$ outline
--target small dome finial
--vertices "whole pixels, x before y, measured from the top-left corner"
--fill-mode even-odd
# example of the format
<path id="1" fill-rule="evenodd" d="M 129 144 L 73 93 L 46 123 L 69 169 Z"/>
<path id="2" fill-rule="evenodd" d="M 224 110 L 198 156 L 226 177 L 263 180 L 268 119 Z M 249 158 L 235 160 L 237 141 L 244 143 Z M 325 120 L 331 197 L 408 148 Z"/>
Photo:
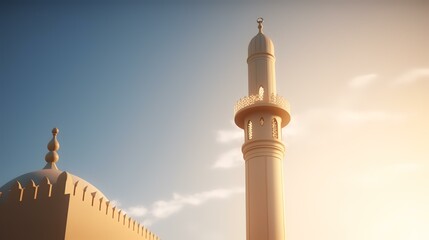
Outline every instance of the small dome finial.
<path id="1" fill-rule="evenodd" d="M 52 134 L 55 136 L 59 133 L 59 129 L 57 128 L 53 128 L 52 130 Z"/>
<path id="2" fill-rule="evenodd" d="M 257 20 L 258 25 L 259 33 L 262 33 L 263 25 L 262 24 L 264 20 L 262 17 L 259 17 Z"/>
<path id="3" fill-rule="evenodd" d="M 59 156 L 57 152 L 59 150 L 60 146 L 60 145 L 57 139 L 57 134 L 59 133 L 59 129 L 57 128 L 53 128 L 52 133 L 53 137 L 49 143 L 48 143 L 47 147 L 49 151 L 46 155 L 45 157 L 45 161 L 49 164 L 49 163 L 53 163 L 53 164 L 59 160 Z"/>

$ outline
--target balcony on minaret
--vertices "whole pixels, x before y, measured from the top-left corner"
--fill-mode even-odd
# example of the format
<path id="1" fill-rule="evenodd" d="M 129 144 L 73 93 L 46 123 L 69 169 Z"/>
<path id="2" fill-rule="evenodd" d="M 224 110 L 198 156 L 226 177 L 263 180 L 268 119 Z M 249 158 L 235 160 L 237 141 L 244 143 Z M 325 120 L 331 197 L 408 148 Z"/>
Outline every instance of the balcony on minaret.
<path id="1" fill-rule="evenodd" d="M 267 98 L 263 96 L 265 95 L 260 93 L 256 95 L 251 95 L 240 99 L 236 104 L 234 108 L 235 121 L 236 125 L 243 129 L 244 129 L 245 125 L 245 117 L 252 112 L 269 112 L 282 118 L 281 128 L 285 126 L 289 123 L 290 119 L 290 114 L 289 116 L 290 108 L 289 104 L 286 99 L 279 95 L 273 93 Z"/>

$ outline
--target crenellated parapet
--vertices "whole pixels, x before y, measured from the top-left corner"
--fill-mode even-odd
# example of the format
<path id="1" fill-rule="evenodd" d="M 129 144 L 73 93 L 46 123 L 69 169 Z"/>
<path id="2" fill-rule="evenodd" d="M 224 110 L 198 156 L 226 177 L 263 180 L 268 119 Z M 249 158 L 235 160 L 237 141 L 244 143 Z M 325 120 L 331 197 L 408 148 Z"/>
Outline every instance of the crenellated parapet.
<path id="1" fill-rule="evenodd" d="M 95 215 L 97 219 L 108 219 L 116 225 L 135 233 L 138 239 L 151 240 L 159 240 L 159 237 L 153 233 L 144 226 L 129 216 L 122 210 L 115 206 L 100 192 L 96 192 L 90 191 L 91 186 L 85 185 L 86 181 L 78 180 L 74 181 L 72 174 L 65 171 L 58 176 L 56 183 L 52 184 L 48 177 L 44 177 L 38 184 L 32 179 L 24 185 L 18 181 L 13 184 L 7 192 L 0 192 L 0 209 L 6 209 L 10 206 L 21 209 L 26 207 L 33 208 L 43 204 L 48 205 L 53 203 L 62 201 L 66 199 L 69 203 L 79 207 L 79 209 L 84 209 L 84 213 Z"/>
<path id="2" fill-rule="evenodd" d="M 7 191 L 3 193 L 0 203 L 17 203 L 24 204 L 31 201 L 39 200 L 43 200 L 51 198 L 56 198 L 60 196 L 62 197 L 66 194 L 74 193 L 73 192 L 74 185 L 72 177 L 68 172 L 64 171 L 59 176 L 55 184 L 51 184 L 51 183 L 48 177 L 44 177 L 38 184 L 32 179 L 23 187 L 21 181 L 15 181 L 11 188 Z"/>

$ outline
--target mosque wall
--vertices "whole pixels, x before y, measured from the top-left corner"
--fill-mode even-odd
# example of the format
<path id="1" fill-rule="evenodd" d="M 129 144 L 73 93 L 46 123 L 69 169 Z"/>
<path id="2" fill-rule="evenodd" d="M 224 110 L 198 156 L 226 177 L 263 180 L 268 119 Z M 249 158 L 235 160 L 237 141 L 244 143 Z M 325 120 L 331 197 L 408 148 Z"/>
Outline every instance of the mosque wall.
<path id="1" fill-rule="evenodd" d="M 67 211 L 70 196 L 62 194 L 54 194 L 52 186 L 46 177 L 37 187 L 32 181 L 25 188 L 18 182 L 15 183 L 8 194 L 2 194 L 0 205 L 0 239 L 32 239 L 55 240 L 64 239 L 65 229 L 66 229 Z"/>
<path id="2" fill-rule="evenodd" d="M 74 182 L 70 174 L 63 172 L 55 184 L 50 184 L 49 179 L 45 177 L 38 186 L 32 181 L 24 187 L 17 181 L 7 194 L 0 193 L 0 239 L 11 239 L 76 240 L 92 240 L 96 239 L 111 240 L 160 240 L 157 236 L 139 223 L 128 216 L 121 210 L 113 206 L 96 192 L 89 192 L 87 186 L 80 186 L 79 181 Z"/>
<path id="3" fill-rule="evenodd" d="M 98 197 L 96 192 L 94 193 L 87 192 L 85 186 L 80 186 L 78 181 L 77 184 L 73 185 L 73 192 L 70 192 L 71 195 L 68 214 L 66 234 L 66 240 L 73 239 L 103 239 L 107 240 L 111 239 L 142 240 L 159 240 L 159 237 L 154 234 L 142 225 L 127 215 L 122 210 L 110 205 L 110 202 L 106 201 L 102 198 Z"/>

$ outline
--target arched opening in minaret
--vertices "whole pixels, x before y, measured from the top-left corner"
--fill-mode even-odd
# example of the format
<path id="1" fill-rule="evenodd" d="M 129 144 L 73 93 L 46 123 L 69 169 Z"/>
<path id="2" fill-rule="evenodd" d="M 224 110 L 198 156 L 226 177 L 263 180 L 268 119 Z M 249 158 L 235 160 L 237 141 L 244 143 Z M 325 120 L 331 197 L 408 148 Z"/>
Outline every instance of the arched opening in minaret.
<path id="1" fill-rule="evenodd" d="M 258 96 L 260 100 L 263 100 L 264 94 L 264 89 L 261 85 L 259 88 Z"/>
<path id="2" fill-rule="evenodd" d="M 278 132 L 278 123 L 275 117 L 274 119 L 273 117 L 272 122 L 272 137 L 276 139 L 280 138 L 279 137 Z"/>
<path id="3" fill-rule="evenodd" d="M 251 140 L 253 137 L 253 126 L 252 121 L 249 120 L 247 126 L 247 136 L 248 140 Z"/>
<path id="4" fill-rule="evenodd" d="M 263 126 L 264 124 L 264 119 L 265 118 L 261 117 L 259 123 L 260 121 L 260 125 Z"/>

